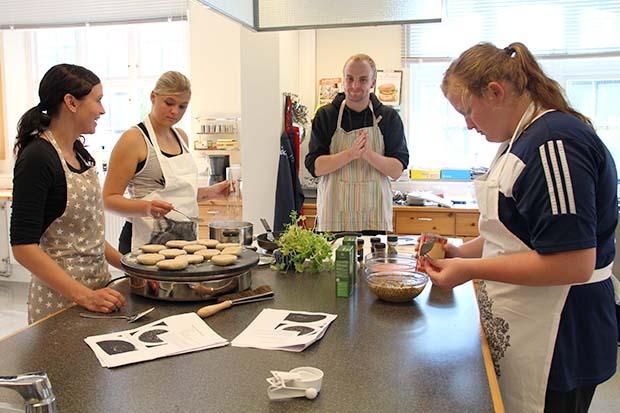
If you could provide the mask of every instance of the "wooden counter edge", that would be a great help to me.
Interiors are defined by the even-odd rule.
[[[0,341],[3,341],[24,331],[40,323],[61,313],[75,306],[77,304],[73,303],[67,307],[61,309],[55,312],[51,313],[35,322],[19,329],[8,334],[4,336],[0,337]]]
[[[492,359],[487,339],[481,324],[479,324],[479,330],[481,350],[483,358],[491,395],[495,413],[505,413],[503,402]],[[474,279],[472,282],[472,290],[477,306],[477,287]]]

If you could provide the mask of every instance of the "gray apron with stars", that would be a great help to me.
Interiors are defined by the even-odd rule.
[[[104,254],[105,248],[103,204],[99,182],[94,167],[82,173],[75,173],[70,170],[51,132],[47,131],[41,136],[50,142],[56,150],[61,161],[66,179],[67,191],[67,202],[64,214],[51,223],[41,238],[39,247],[72,277],[91,289],[98,289],[104,287],[111,277]],[[48,286],[32,274],[29,293],[28,312],[29,323],[35,322],[72,304],[73,303]]]

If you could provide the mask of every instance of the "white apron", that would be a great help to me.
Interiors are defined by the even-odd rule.
[[[524,286],[492,281],[481,281],[478,297],[482,325],[488,340],[506,411],[512,413],[543,412],[548,378],[561,315],[571,285],[551,286]],[[499,218],[498,210],[499,192],[507,193],[507,188],[502,186],[502,173],[513,143],[527,126],[549,111],[544,112],[533,118],[535,107],[532,103],[521,119],[510,141],[501,145],[488,173],[474,181],[480,214],[479,227],[480,234],[484,239],[483,258],[505,255],[532,250],[504,226]],[[594,271],[589,283],[602,281],[610,276],[612,264],[607,267]]]
[[[356,159],[339,169],[331,173],[320,177],[317,192],[317,230],[322,231],[354,231],[371,230],[392,231],[392,189],[388,178],[363,159]],[[347,101],[343,101],[340,106],[336,130],[333,135],[330,146],[330,153],[335,154],[350,148],[360,132],[367,131],[370,149],[382,155],[385,151],[384,140],[378,124],[379,120],[374,115],[372,103],[368,104],[372,114],[373,126],[358,129],[347,132],[341,127],[343,112]]]
[[[183,139],[177,134],[178,139],[183,149],[183,154],[168,158],[162,154],[158,144],[157,138],[148,115],[143,122],[149,133],[150,141],[154,148],[165,182],[164,188],[154,191],[142,198],[144,200],[162,200],[173,204],[175,208],[189,216],[196,217],[199,213],[197,199],[197,179],[198,169],[192,156]],[[177,239],[193,240],[197,239],[197,232],[196,223],[189,221],[176,211],[172,211],[164,217],[157,219],[150,216],[146,217],[135,217],[131,219],[133,231],[132,236],[132,250],[149,243],[165,244],[168,240]],[[144,135],[145,143],[149,145],[148,138]]]
[[[46,139],[51,143],[58,154],[65,175],[67,191],[66,207],[62,215],[51,223],[40,239],[40,248],[73,278],[93,290],[103,288],[111,278],[105,256],[104,219],[103,204],[99,181],[94,166],[81,173],[73,172],[68,166],[56,141],[48,129],[43,135],[42,139]],[[50,314],[72,305],[72,302],[50,287],[33,274],[30,285],[28,307],[29,324],[39,320]]]

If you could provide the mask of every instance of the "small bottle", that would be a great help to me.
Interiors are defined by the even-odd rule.
[[[364,257],[364,239],[360,238],[358,238],[356,242],[357,261],[360,262],[362,262]]]
[[[386,244],[381,242],[376,242],[374,245],[374,254],[372,254],[376,257],[386,257]]]
[[[387,254],[390,255],[394,255],[398,254],[397,248],[398,240],[398,236],[394,235],[389,235],[387,238]]]
[[[374,253],[375,251],[374,247],[376,243],[382,242],[380,241],[382,240],[378,237],[371,237],[370,239],[371,249],[371,253]]]

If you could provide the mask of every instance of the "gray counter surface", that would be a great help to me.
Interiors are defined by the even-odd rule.
[[[179,303],[156,301],[133,295],[129,297],[128,312],[156,305],[156,310],[135,324],[128,324],[123,320],[96,320],[79,318],[79,307],[71,308],[0,341],[0,376],[41,370],[47,372],[62,412],[315,412],[493,412],[493,404],[481,349],[477,308],[471,282],[449,292],[434,287],[429,283],[421,295],[412,303],[394,304],[376,300],[363,281],[358,282],[352,298],[335,298],[334,273],[294,275],[274,272],[268,269],[254,269],[252,285],[270,284],[276,293],[275,300],[236,306],[207,319],[209,326],[231,341],[265,308],[329,312],[338,315],[322,339],[300,353],[233,347],[229,346],[110,369],[102,368],[83,339],[88,336],[134,328],[166,316],[197,310],[205,303]],[[323,389],[315,400],[297,399],[271,402],[267,396],[269,370],[288,370],[301,366],[314,366],[324,371]],[[20,403],[19,395],[6,389],[0,389],[0,401]],[[121,281],[116,288],[127,291],[126,281]]]

